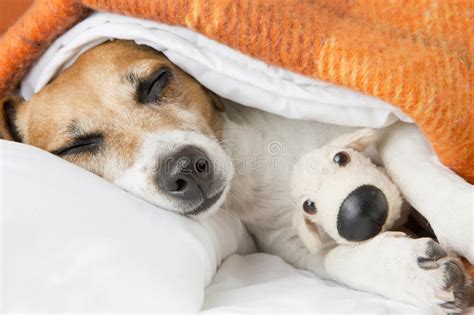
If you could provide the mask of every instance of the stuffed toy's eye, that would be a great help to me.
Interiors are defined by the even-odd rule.
[[[348,153],[343,151],[342,151],[340,152],[339,152],[334,156],[333,161],[338,165],[342,167],[345,167],[350,161],[350,157]]]
[[[315,203],[312,200],[308,199],[303,204],[303,210],[308,214],[312,215],[316,214],[317,211]]]

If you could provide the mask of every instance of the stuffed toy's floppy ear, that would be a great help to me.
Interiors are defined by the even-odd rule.
[[[377,137],[377,131],[369,128],[364,129],[360,129],[352,133],[345,134],[337,138],[330,142],[330,146],[331,145],[339,147],[344,147],[353,149],[360,152],[364,151],[367,147],[376,141]]]
[[[293,223],[298,235],[304,244],[311,253],[316,253],[321,249],[322,243],[319,232],[318,227],[308,219],[305,215],[301,213],[297,213],[294,218]]]
[[[20,133],[16,124],[16,115],[18,107],[24,102],[20,97],[12,97],[3,98],[0,102],[0,139],[4,139],[9,140],[20,142],[22,141]]]

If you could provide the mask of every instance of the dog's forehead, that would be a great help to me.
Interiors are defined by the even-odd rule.
[[[100,45],[86,52],[78,58],[74,64],[60,75],[53,83],[59,93],[62,85],[69,87],[71,82],[78,82],[77,86],[81,86],[89,91],[104,91],[104,88],[111,88],[118,84],[130,84],[130,75],[135,75],[144,76],[149,75],[151,71],[163,65],[174,68],[174,65],[161,53],[144,46],[138,46],[131,42],[123,41],[115,41]]]
[[[114,41],[93,48],[79,57],[74,64],[59,75],[21,108],[17,118],[20,131],[24,136],[24,141],[47,150],[59,145],[67,140],[71,124],[75,124],[77,130],[82,129],[82,133],[101,131],[107,137],[117,137],[118,133],[126,133],[131,136],[146,132],[174,129],[198,130],[209,135],[219,132],[221,121],[205,91],[198,82],[174,65],[162,54],[150,48],[123,41]],[[138,83],[147,78],[164,66],[172,70],[173,78],[159,106],[151,106],[139,102],[136,97]]]
[[[53,81],[32,97],[30,102],[32,110],[48,110],[50,106],[60,107],[66,110],[79,101],[83,106],[98,101],[101,96],[113,90],[113,94],[132,83],[127,80],[132,72],[136,74],[147,74],[161,65],[175,66],[162,54],[144,46],[139,46],[127,41],[113,41],[93,48],[83,54],[67,69],[56,77]],[[42,104],[41,108],[33,104]]]
[[[162,64],[173,66],[162,54],[148,48],[136,45],[130,42],[122,41],[114,41],[91,49],[80,56],[78,60],[34,96],[22,110],[28,113],[18,116],[25,120],[19,123],[29,128],[23,134],[43,137],[45,142],[52,139],[47,139],[48,130],[57,132],[62,129],[73,120],[79,120],[83,117],[100,116],[100,112],[115,111],[116,114],[120,112],[120,108],[133,106],[130,101],[133,90],[132,83],[127,80],[127,75],[132,71],[146,74]],[[29,139],[33,144],[35,139]]]

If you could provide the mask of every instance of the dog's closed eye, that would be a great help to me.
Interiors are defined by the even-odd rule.
[[[149,77],[145,79],[140,81],[137,88],[137,98],[140,103],[145,104],[156,103],[159,99],[164,89],[170,81],[172,76],[172,71],[167,67],[161,67]]]
[[[63,147],[56,150],[52,151],[53,154],[60,156],[70,155],[84,153],[93,153],[100,149],[100,147],[103,143],[104,139],[103,140],[103,135],[99,134],[87,134],[89,135],[84,135],[77,137],[69,144]]]

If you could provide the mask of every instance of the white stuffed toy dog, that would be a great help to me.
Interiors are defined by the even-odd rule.
[[[311,252],[316,253],[327,243],[349,244],[365,241],[402,223],[407,214],[402,209],[403,200],[398,189],[386,174],[382,168],[378,167],[367,157],[360,153],[376,141],[376,132],[371,129],[361,129],[352,133],[343,135],[335,139],[326,145],[301,157],[295,166],[291,184],[292,193],[298,202],[294,218],[294,225],[300,237],[306,246]]]

